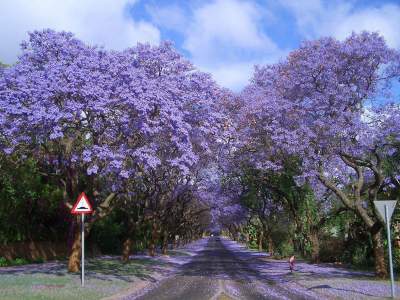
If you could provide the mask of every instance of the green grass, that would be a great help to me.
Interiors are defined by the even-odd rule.
[[[85,265],[86,269],[85,276],[85,287],[81,288],[80,278],[80,274],[71,274],[66,271],[66,264],[62,263],[55,268],[51,268],[42,271],[34,266],[27,266],[24,270],[13,273],[1,271],[0,290],[0,299],[4,300],[35,299],[89,299],[98,299],[115,294],[129,287],[133,282],[141,280],[154,280],[152,275],[157,268],[162,267],[162,263],[143,258],[125,264],[116,259],[105,259],[107,260],[93,259],[89,260]]]

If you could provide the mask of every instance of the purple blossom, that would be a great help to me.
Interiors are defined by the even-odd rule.
[[[13,153],[14,149],[12,148],[4,148],[3,150],[5,154],[9,155]]]
[[[18,63],[3,70],[0,77],[0,146],[3,150],[15,145],[21,154],[33,155],[56,170],[60,176],[71,176],[69,170],[86,170],[87,175],[105,182],[102,192],[117,191],[126,195],[134,193],[137,187],[129,183],[136,179],[154,176],[157,181],[157,174],[168,174],[161,186],[166,186],[188,181],[188,177],[193,177],[190,182],[194,183],[198,170],[213,158],[213,148],[227,119],[220,111],[220,102],[231,94],[218,86],[209,75],[196,70],[191,63],[174,50],[171,43],[161,43],[158,47],[140,44],[124,51],[110,51],[88,45],[76,38],[71,33],[44,30],[31,32],[28,40],[22,43],[22,51]],[[63,180],[76,180],[73,178],[63,178]],[[8,155],[12,151],[4,150]]]
[[[93,175],[98,173],[98,171],[99,167],[97,165],[93,165],[87,168],[87,175]]]
[[[124,170],[123,170],[118,174],[123,178],[128,179],[130,176],[128,171]]]
[[[93,153],[89,150],[84,150],[82,153],[82,157],[84,158],[82,158],[84,162],[90,162],[92,160],[91,155]]]

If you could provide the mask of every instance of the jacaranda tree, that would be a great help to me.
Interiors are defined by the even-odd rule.
[[[253,109],[247,129],[250,133],[248,143],[253,144],[259,157],[264,156],[264,167],[279,169],[282,154],[300,157],[303,175],[298,178],[299,182],[306,180],[314,186],[316,193],[323,186],[329,189],[342,201],[343,205],[361,218],[372,239],[375,258],[375,270],[377,275],[382,277],[387,276],[381,232],[383,223],[374,209],[373,201],[377,200],[386,180],[394,174],[385,174],[383,170],[383,161],[395,152],[395,142],[399,140],[399,105],[388,105],[381,107],[372,101],[382,95],[392,81],[398,78],[399,53],[387,47],[383,38],[378,35],[365,32],[361,34],[354,34],[342,42],[331,38],[327,38],[303,43],[300,49],[291,52],[286,60],[280,63],[256,68],[252,83],[243,93],[250,103],[258,103],[246,109]]]
[[[15,65],[6,69],[0,80],[0,108],[1,148],[5,153],[23,156],[32,156],[42,163],[42,170],[45,175],[57,178],[64,192],[64,202],[70,208],[80,191],[88,191],[95,204],[95,212],[87,224],[88,231],[96,220],[106,215],[111,208],[113,199],[126,192],[126,183],[151,172],[160,167],[174,169],[183,174],[189,174],[189,168],[197,162],[199,151],[207,151],[207,137],[214,133],[218,117],[215,110],[219,89],[208,75],[195,71],[192,65],[173,50],[171,44],[165,43],[157,47],[142,45],[120,52],[110,51],[86,45],[70,33],[45,30],[31,33],[29,41],[22,43],[22,54]],[[69,262],[69,270],[75,272],[79,270],[80,239],[77,231]]]

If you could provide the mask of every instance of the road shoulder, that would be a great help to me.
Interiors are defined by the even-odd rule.
[[[146,255],[136,255],[129,257],[133,260],[138,257],[143,257],[151,259],[161,265],[169,265],[168,269],[161,272],[155,271],[152,275],[152,280],[142,280],[134,282],[127,288],[114,295],[101,299],[104,300],[114,300],[133,299],[141,296],[160,285],[163,282],[176,274],[182,265],[188,263],[199,252],[203,250],[207,242],[207,239],[201,239],[182,247],[169,251],[167,255],[157,255],[154,257],[150,257]]]
[[[231,248],[243,251],[249,253],[241,259],[246,259],[250,265],[272,281],[277,285],[290,291],[298,291],[300,294],[307,293],[310,298],[325,299],[381,299],[386,297],[390,297],[390,284],[389,280],[377,280],[372,272],[354,270],[329,264],[313,264],[305,262],[297,262],[293,273],[290,272],[287,260],[279,260],[270,258],[269,254],[248,249],[244,245],[226,239],[225,242]],[[400,284],[396,281],[396,294],[400,296]]]

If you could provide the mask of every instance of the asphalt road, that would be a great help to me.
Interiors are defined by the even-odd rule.
[[[213,299],[218,300],[241,299],[309,299],[308,297],[282,288],[275,282],[261,274],[254,268],[247,254],[238,250],[233,250],[229,248],[223,240],[217,237],[214,237],[209,239],[205,248],[188,263],[182,266],[180,270],[174,275],[161,281],[156,287],[139,297],[126,299],[155,300],[165,300],[169,299],[190,300],[200,300]]]

